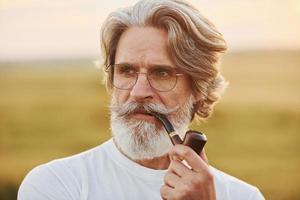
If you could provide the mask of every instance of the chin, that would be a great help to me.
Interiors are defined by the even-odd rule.
[[[126,120],[126,123],[121,119],[117,117],[116,118],[112,117],[111,122],[111,127],[114,140],[116,144],[125,155],[134,160],[142,160],[151,159],[163,156],[167,154],[172,147],[172,144],[165,130],[161,127],[157,127],[155,123],[150,122],[147,120]]]

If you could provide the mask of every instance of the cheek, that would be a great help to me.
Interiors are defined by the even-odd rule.
[[[174,102],[174,99],[176,99],[174,95],[170,94],[172,92],[164,92],[166,93],[160,94],[158,95],[161,103],[168,108],[174,108],[172,107],[176,106],[176,102]]]
[[[123,90],[113,89],[113,90],[112,94],[114,99],[115,99],[116,103],[120,104],[119,105],[127,101],[129,97],[129,91],[125,90]]]
[[[190,85],[186,82],[179,82],[181,83],[174,89],[167,99],[173,106],[183,105],[192,94],[192,89]]]
[[[179,91],[173,90],[173,91],[162,93],[158,96],[160,96],[160,100],[161,100],[163,104],[169,108],[173,108],[179,105],[182,105],[184,103],[185,99],[182,92],[181,94]]]

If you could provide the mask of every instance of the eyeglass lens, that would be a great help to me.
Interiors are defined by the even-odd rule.
[[[176,72],[173,68],[162,66],[154,66],[156,67],[151,67],[146,74],[150,85],[155,89],[159,91],[167,91],[171,90],[175,87],[177,80],[177,76]],[[113,68],[113,84],[116,88],[123,89],[131,89],[136,83],[138,78],[138,74],[143,74],[139,72],[139,69],[140,68],[125,64],[116,64],[112,66]]]

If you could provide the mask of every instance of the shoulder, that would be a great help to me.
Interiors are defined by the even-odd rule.
[[[101,152],[105,152],[103,149],[104,144],[89,150],[72,156],[51,161],[45,164],[40,165],[31,170],[26,176],[22,182],[19,189],[18,194],[18,200],[25,200],[29,199],[33,200],[38,199],[43,199],[47,200],[52,199],[58,200],[71,199],[77,199],[85,193],[87,181],[89,170],[93,169],[94,165],[101,161]]]
[[[18,200],[25,200],[34,199],[32,200],[43,199],[47,200],[54,199],[59,199],[63,200],[70,199],[75,199],[71,197],[76,195],[77,190],[76,185],[76,180],[74,176],[73,181],[70,177],[66,178],[65,177],[71,174],[64,168],[58,167],[58,162],[55,161],[50,163],[44,164],[36,167],[29,172],[24,179],[21,184],[18,193]]]
[[[258,189],[258,188],[243,181],[217,169],[212,167],[210,167],[211,170],[214,175],[215,182],[217,193],[218,199],[225,199],[236,200],[240,199],[251,200],[264,200],[264,198]]]

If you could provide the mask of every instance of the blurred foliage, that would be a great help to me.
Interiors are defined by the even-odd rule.
[[[260,188],[267,199],[282,200],[295,200],[300,198],[300,174],[299,170],[300,162],[299,154],[300,150],[299,142],[300,120],[300,52],[249,52],[230,54],[224,57],[221,71],[230,83],[220,103],[216,105],[214,115],[206,121],[199,120],[191,126],[206,133],[208,137],[206,151],[212,165]],[[0,63],[0,200],[7,200],[16,199],[17,188],[27,172],[35,166],[48,161],[78,153],[100,144],[110,137],[109,122],[109,97],[102,83],[100,69],[96,68],[91,60],[75,60],[71,61],[51,61]]]

